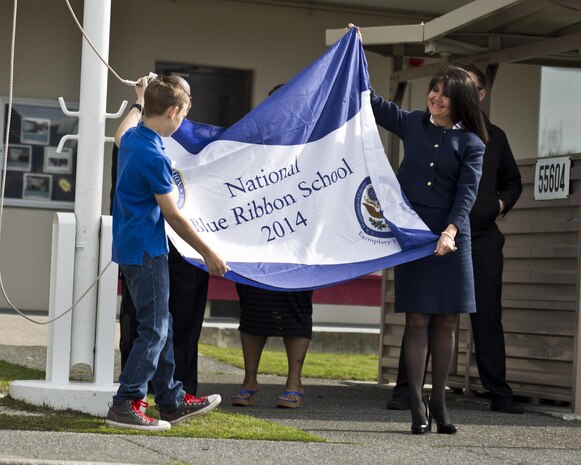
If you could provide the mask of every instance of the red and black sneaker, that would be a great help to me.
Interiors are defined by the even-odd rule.
[[[221,395],[215,394],[205,397],[196,397],[186,393],[180,404],[174,410],[159,409],[161,419],[166,421],[173,425],[177,424],[186,419],[195,416],[207,413],[219,405],[221,401]]]
[[[142,400],[127,400],[110,406],[105,423],[109,426],[119,428],[132,429],[144,431],[165,431],[171,429],[171,424],[163,420],[159,420],[149,417],[143,412],[149,405]]]

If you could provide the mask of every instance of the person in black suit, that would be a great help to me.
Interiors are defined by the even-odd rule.
[[[473,259],[477,312],[470,314],[477,366],[483,387],[490,392],[491,399],[490,410],[506,413],[518,414],[523,413],[523,407],[514,400],[512,390],[506,381],[506,358],[501,304],[504,236],[496,224],[497,217],[506,215],[516,203],[522,191],[522,185],[520,173],[504,131],[493,124],[486,118],[489,137],[485,152],[481,178],[477,198],[470,214]],[[409,409],[409,390],[403,353],[402,349],[398,370],[397,382],[391,398],[387,404],[387,409],[400,410]],[[477,66],[472,63],[464,67],[470,74],[478,86],[480,102],[486,97],[486,82],[484,74]]]

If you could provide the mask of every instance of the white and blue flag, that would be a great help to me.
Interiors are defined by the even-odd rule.
[[[179,191],[179,206],[203,239],[220,254],[232,270],[225,277],[260,287],[290,290],[319,288],[341,282],[432,254],[436,238],[409,205],[389,164],[380,139],[370,104],[370,90],[366,59],[357,33],[353,28],[319,59],[288,82],[237,123],[226,129],[185,121],[172,137],[164,140],[167,155],[175,162],[174,178]],[[166,225],[169,236],[183,256],[189,261],[200,266],[200,256]]]

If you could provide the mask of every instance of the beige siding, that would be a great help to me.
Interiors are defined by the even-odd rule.
[[[221,0],[160,1],[156,0],[112,0],[109,61],[118,74],[126,79],[135,79],[154,70],[156,61],[252,70],[252,104],[256,105],[263,100],[274,84],[287,81],[325,51],[325,30],[344,27],[350,21],[365,27],[409,23],[410,18],[337,11],[330,11]],[[14,77],[14,97],[55,101],[61,95],[68,104],[78,102],[82,37],[69,14],[65,1],[29,0],[19,3],[16,36],[16,53]],[[0,257],[0,269],[10,300],[18,307],[25,310],[46,311],[49,303],[51,236],[54,211],[8,206],[4,211]],[[8,69],[12,27],[13,2],[0,1],[0,62],[4,65],[0,74],[0,96],[7,96],[9,88]],[[371,79],[378,92],[387,94],[390,60],[377,54],[369,53],[368,58]],[[116,112],[123,98],[133,103],[135,91],[108,74],[107,112]],[[105,149],[102,201],[102,213],[109,213],[111,144],[107,143]],[[82,22],[84,5],[82,0],[71,0],[71,4]],[[112,136],[120,120],[108,120],[106,135]],[[6,300],[0,294],[0,308],[9,308]]]
[[[519,160],[524,187],[522,196],[510,214],[498,223],[506,238],[504,250],[505,257],[503,279],[503,319],[507,357],[507,380],[516,394],[538,399],[572,401],[576,326],[578,319],[578,272],[581,175],[581,154],[572,155],[570,197],[563,200],[535,201],[533,195],[535,159]],[[380,383],[395,382],[404,319],[403,315],[393,314],[393,271],[388,269],[384,274],[385,297],[382,312],[382,345],[380,351]],[[457,356],[452,366],[449,387],[464,388],[468,391],[482,391],[472,349],[469,316],[461,315],[457,341]]]

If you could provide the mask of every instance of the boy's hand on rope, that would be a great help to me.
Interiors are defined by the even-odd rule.
[[[135,88],[135,91],[137,99],[137,103],[143,105],[144,101],[144,94],[148,84],[149,83],[148,76],[143,76],[145,77],[142,77],[137,80],[137,84]]]

